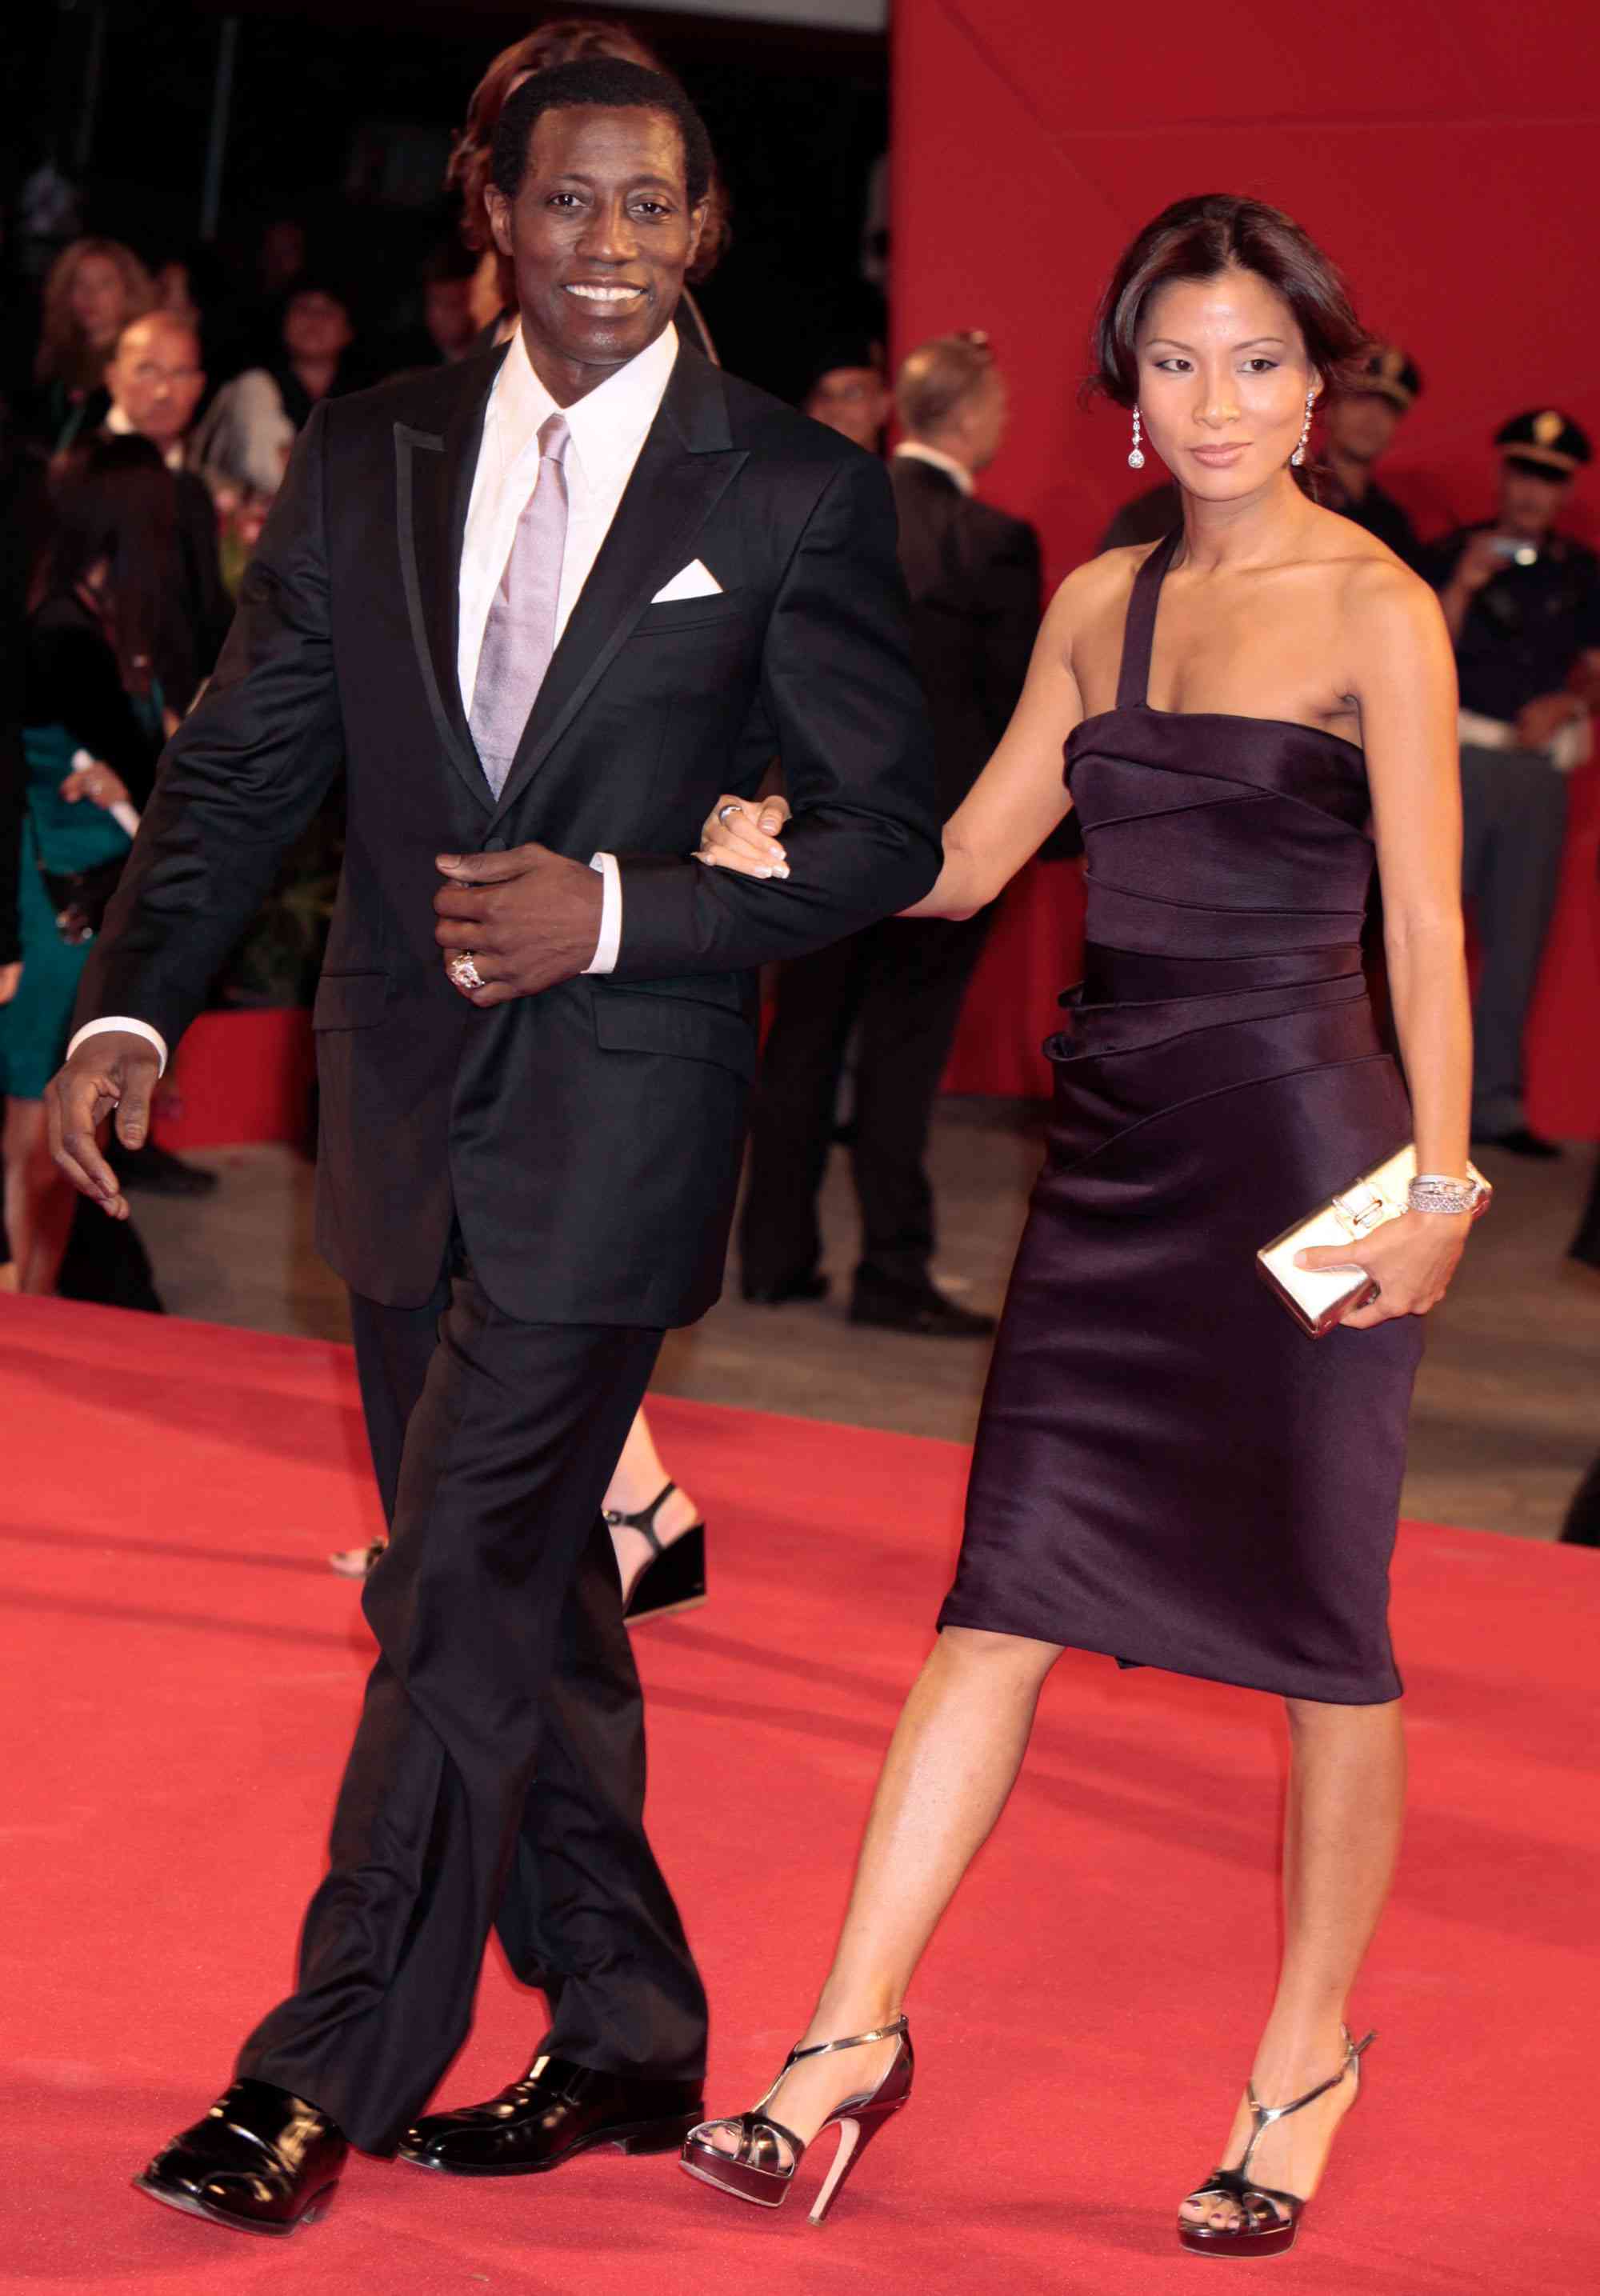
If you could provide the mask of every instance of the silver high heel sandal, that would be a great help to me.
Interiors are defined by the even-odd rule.
[[[779,2076],[755,2108],[746,2113],[701,2124],[685,2140],[681,2164],[689,2174],[732,2195],[760,2206],[775,2208],[784,2202],[808,2146],[796,2134],[764,2112],[789,2070],[803,2060],[899,2037],[900,2046],[888,2071],[874,2088],[849,2097],[833,2110],[817,2134],[837,2126],[841,2133],[837,2152],[810,2212],[810,2222],[821,2225],[850,2171],[883,2126],[908,2102],[915,2069],[907,2020],[902,2015],[891,2023],[854,2037],[792,2050]],[[726,2130],[739,2140],[735,2152],[721,2150],[710,2140],[716,2130]],[[790,2159],[785,2166],[781,2147],[789,2147]]]
[[[1199,2254],[1261,2257],[1287,2251],[1293,2243],[1301,2216],[1308,2202],[1300,2195],[1252,2184],[1248,2173],[1258,2145],[1268,2127],[1311,2104],[1353,2075],[1359,2096],[1359,2059],[1376,2037],[1371,2031],[1358,2043],[1352,2042],[1347,2028],[1341,2027],[1346,2054],[1339,2072],[1284,2106],[1268,2108],[1259,2103],[1252,2083],[1246,2094],[1254,2128],[1238,2168],[1215,2170],[1207,2183],[1188,2196],[1191,2201],[1229,2200],[1241,2210],[1239,2222],[1228,2228],[1178,2222],[1179,2244]]]

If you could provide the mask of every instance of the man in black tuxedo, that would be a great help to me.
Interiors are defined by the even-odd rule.
[[[879,463],[678,347],[671,318],[704,218],[711,153],[677,83],[608,58],[537,74],[505,107],[488,201],[496,242],[515,264],[522,325],[508,348],[318,406],[298,445],[209,693],[179,732],[86,982],[80,1032],[52,1090],[61,1161],[114,1215],[124,1210],[93,1128],[115,1106],[122,1137],[142,1137],[158,1064],[341,762],[349,789],[345,871],[315,1014],[322,1074],[318,1240],[350,1286],[363,1401],[392,1536],[363,1598],[381,1648],[334,1820],[331,1870],[308,1913],[297,1991],[257,2026],[219,2105],[160,2153],[139,2183],[157,2199],[230,2225],[286,2231],[325,2203],[350,2143],[463,2174],[542,2170],[587,2144],[674,2149],[701,2111],[706,2004],[674,1903],[644,1837],[642,1713],[601,1498],[668,1325],[695,1319],[718,1296],[755,1059],[756,966],[825,943],[922,896],[939,864],[927,719],[908,659],[890,495]],[[488,2107],[415,2120],[464,2036],[489,1924],[552,2014],[530,2071]],[[775,751],[796,800],[788,882],[776,889],[696,865],[699,824],[722,787],[753,795]]]
[[[934,1205],[924,1162],[934,1099],[989,922],[987,912],[965,922],[887,920],[783,967],[757,1092],[750,1181],[740,1229],[744,1296],[774,1304],[824,1293],[816,1202],[833,1131],[838,1082],[853,1029],[857,1044],[851,1155],[864,1234],[850,1307],[851,1320],[934,1336],[978,1337],[991,1332],[994,1318],[958,1307],[933,1284]],[[1020,695],[1039,619],[1040,555],[1033,529],[975,498],[975,478],[997,452],[1006,417],[1005,382],[981,335],[937,338],[908,356],[897,380],[896,398],[904,436],[891,463],[902,563],[911,594],[914,660],[931,708],[941,821],[956,809],[997,745]]]

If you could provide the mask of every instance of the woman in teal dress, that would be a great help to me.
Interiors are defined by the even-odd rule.
[[[51,530],[33,590],[24,653],[23,740],[26,781],[18,905],[23,971],[15,996],[0,1010],[0,1086],[6,1097],[4,1144],[5,1228],[21,1291],[53,1292],[73,1215],[73,1193],[48,1157],[43,1093],[64,1054],[89,941],[70,939],[59,922],[50,883],[98,871],[127,856],[131,840],[111,810],[121,803],[139,808],[148,796],[165,726],[162,684],[155,667],[171,599],[174,534],[170,477],[145,440],[130,438],[94,444],[69,463],[53,488]]]

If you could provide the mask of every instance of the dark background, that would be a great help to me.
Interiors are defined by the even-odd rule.
[[[439,188],[450,141],[475,82],[494,53],[548,16],[582,12],[628,21],[681,77],[705,115],[734,201],[734,243],[700,299],[726,364],[788,397],[800,390],[814,351],[874,311],[858,282],[866,176],[888,136],[888,44],[875,37],[611,8],[505,8],[473,0],[450,7],[333,0],[317,6],[241,9],[217,239],[209,250],[199,247],[201,204],[223,9],[145,0],[16,11],[0,45],[0,186],[9,279],[6,373],[28,354],[29,290],[17,275],[15,195],[29,170],[49,153],[83,189],[84,227],[127,241],[152,265],[176,256],[191,259],[202,308],[242,275],[264,223],[291,214],[309,226],[313,269],[332,273],[353,300],[358,325],[371,342],[402,328],[413,315],[415,266],[454,217]],[[88,114],[86,166],[78,166],[92,55],[99,43],[98,94]]]

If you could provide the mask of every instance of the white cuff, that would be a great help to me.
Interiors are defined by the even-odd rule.
[[[593,960],[584,970],[585,974],[604,974],[613,972],[619,958],[622,925],[622,898],[619,869],[615,855],[606,852],[593,854],[589,865],[603,876],[603,906],[599,935]]]
[[[125,1016],[107,1016],[87,1023],[75,1033],[69,1045],[66,1057],[70,1060],[79,1046],[94,1035],[111,1030],[117,1030],[144,1037],[156,1049],[160,1062],[159,1075],[164,1076],[168,1062],[168,1051],[165,1039],[154,1028],[136,1019]]]

